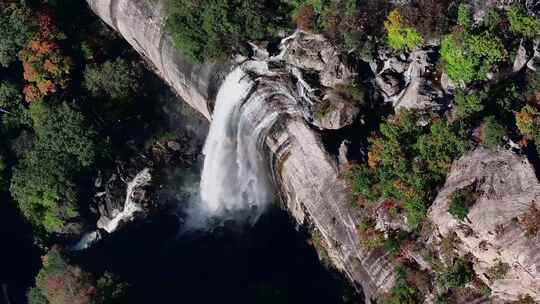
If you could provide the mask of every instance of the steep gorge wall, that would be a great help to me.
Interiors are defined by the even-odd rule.
[[[133,0],[87,0],[89,6],[100,18],[119,33],[146,59],[154,65],[156,71],[187,103],[209,119],[211,118],[211,109],[216,93],[223,78],[231,69],[230,65],[209,64],[199,65],[193,64],[186,59],[175,49],[170,36],[165,33],[164,25],[165,21],[164,6],[164,1],[147,0],[143,1]]]
[[[356,221],[355,210],[351,207],[345,183],[339,176],[335,159],[325,150],[319,137],[308,125],[301,114],[295,115],[286,114],[279,106],[272,108],[266,110],[279,111],[280,117],[265,140],[272,155],[272,163],[273,173],[281,194],[291,213],[300,224],[313,223],[324,239],[328,253],[334,265],[363,289],[366,299],[390,288],[394,280],[394,272],[384,252],[377,250],[366,251],[361,248],[356,229]],[[93,11],[118,32],[143,56],[155,66],[156,70],[174,89],[182,99],[203,114],[206,118],[211,119],[211,106],[224,76],[232,67],[228,65],[195,65],[188,62],[174,47],[170,38],[164,31],[164,1],[150,0],[87,0]]]

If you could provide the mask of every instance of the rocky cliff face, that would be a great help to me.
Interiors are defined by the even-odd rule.
[[[534,214],[540,207],[540,184],[530,163],[525,158],[508,151],[491,151],[483,149],[477,149],[454,163],[445,185],[439,193],[429,212],[429,217],[436,227],[435,238],[447,236],[451,233],[456,233],[460,241],[458,251],[462,254],[472,254],[474,258],[474,268],[479,277],[490,287],[495,298],[506,302],[516,300],[520,295],[528,294],[540,302],[540,249],[538,245],[540,234],[528,233],[525,226],[535,219],[540,222],[540,213]],[[456,191],[472,185],[474,185],[479,197],[463,221],[458,220],[448,212],[450,195]],[[505,271],[500,271],[494,276],[494,270],[504,265]]]
[[[383,252],[379,250],[362,250],[356,231],[355,214],[347,194],[345,182],[340,178],[336,161],[325,149],[318,135],[305,120],[312,118],[311,105],[302,98],[301,93],[291,100],[277,102],[272,94],[268,94],[268,108],[263,111],[279,112],[279,117],[266,139],[266,143],[272,155],[271,160],[273,176],[285,203],[298,222],[304,224],[311,224],[320,232],[330,257],[335,266],[361,287],[367,298],[390,288],[394,280],[393,268]],[[136,0],[88,0],[90,7],[106,22],[124,36],[127,41],[156,67],[156,71],[172,86],[181,98],[210,119],[212,104],[223,77],[231,68],[226,65],[194,65],[187,62],[179,52],[175,50],[170,38],[164,31],[164,1]],[[329,70],[329,65],[324,65],[321,71],[317,71],[317,66],[309,68],[332,78],[321,77],[328,83],[339,82],[348,76],[340,62],[335,62],[335,69]],[[307,67],[301,66],[295,66],[293,59],[286,63],[291,66],[292,72]],[[320,47],[325,43],[313,39],[306,43]],[[320,49],[316,54],[332,54],[332,50]],[[297,55],[287,54],[283,57],[297,59]],[[260,85],[261,89],[266,90],[270,86]],[[290,81],[290,77],[285,77],[283,81]],[[302,39],[300,34],[294,39]],[[291,81],[287,85],[293,86]]]
[[[87,0],[89,6],[100,18],[117,31],[147,60],[155,66],[155,71],[188,103],[210,120],[215,94],[224,76],[230,69],[229,65],[208,64],[202,65],[196,65],[191,63],[178,53],[173,44],[170,37],[165,33],[164,26],[165,19],[164,8],[165,1],[157,1]]]

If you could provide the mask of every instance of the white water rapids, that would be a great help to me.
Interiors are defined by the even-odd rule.
[[[266,159],[262,153],[265,131],[273,124],[277,117],[277,112],[269,113],[261,118],[260,111],[264,109],[260,103],[265,102],[265,97],[255,90],[256,84],[245,72],[246,65],[241,65],[227,76],[217,95],[213,119],[206,142],[203,153],[205,157],[201,180],[201,197],[202,211],[213,217],[226,215],[232,212],[253,210],[252,215],[258,216],[272,200],[273,195],[268,176]]]

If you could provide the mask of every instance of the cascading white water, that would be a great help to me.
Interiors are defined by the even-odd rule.
[[[110,233],[114,232],[118,227],[121,222],[128,222],[133,219],[135,213],[142,211],[142,207],[137,204],[133,199],[133,194],[136,188],[148,185],[152,178],[152,176],[150,173],[150,169],[145,168],[137,174],[127,185],[126,194],[126,198],[124,203],[123,210],[117,214],[111,219],[103,218],[99,220],[97,225],[99,229],[103,229]]]
[[[256,84],[245,72],[246,65],[241,65],[227,76],[218,93],[212,122],[204,149],[205,160],[201,180],[201,202],[203,210],[211,216],[221,216],[230,212],[250,210],[256,210],[252,215],[260,214],[266,205],[271,202],[273,194],[270,188],[265,159],[261,152],[264,138],[262,136],[267,128],[273,124],[277,117],[277,113],[270,113],[262,118],[257,111],[261,111],[261,103],[265,99],[254,90]]]

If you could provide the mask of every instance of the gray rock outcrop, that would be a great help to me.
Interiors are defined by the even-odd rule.
[[[271,153],[271,162],[273,175],[285,204],[299,223],[306,224],[313,224],[322,236],[333,264],[360,287],[367,299],[390,289],[394,281],[394,269],[383,250],[366,250],[361,248],[356,229],[358,217],[351,206],[345,181],[340,177],[336,161],[325,149],[319,137],[308,125],[304,117],[309,117],[300,109],[305,109],[296,98],[283,102],[283,96],[277,97],[268,93],[268,99],[264,111],[279,111],[279,117],[266,138],[266,143]],[[154,64],[158,73],[173,87],[180,97],[208,118],[211,117],[211,106],[221,82],[223,74],[230,70],[230,66],[204,65],[194,65],[187,62],[173,46],[171,40],[164,31],[164,1],[136,0],[87,0],[91,8],[106,22],[114,28],[147,59]],[[325,45],[319,40],[312,40],[312,50],[302,56],[298,53],[285,55],[288,64],[295,66],[304,64],[303,68],[321,71],[321,84],[331,86],[348,80],[350,74],[337,60],[339,56],[321,53],[318,45]],[[273,87],[262,84],[259,89],[266,90]],[[260,82],[283,81],[269,78]],[[300,49],[309,49],[308,45],[299,44]],[[307,65],[305,56],[312,58],[312,62]],[[273,103],[276,99],[280,100],[279,104]]]
[[[446,182],[429,211],[429,217],[436,227],[436,235],[446,236],[454,231],[460,239],[459,252],[474,255],[474,268],[479,277],[491,288],[493,297],[506,302],[517,300],[519,296],[527,294],[540,302],[540,234],[528,236],[520,223],[520,218],[527,214],[534,203],[540,209],[540,184],[530,163],[525,158],[508,151],[492,151],[480,148],[470,153],[454,163]],[[450,195],[456,191],[474,184],[480,196],[463,221],[458,220],[448,212]],[[496,278],[489,277],[489,271],[499,263],[503,263],[509,266],[509,270]]]
[[[403,109],[415,109],[422,110],[438,108],[437,100],[443,96],[443,92],[435,88],[432,82],[428,78],[429,70],[435,66],[430,60],[430,54],[433,50],[428,49],[426,50],[417,50],[409,54],[406,61],[393,57],[384,60],[383,66],[381,70],[375,78],[375,84],[381,93],[386,103],[392,103],[396,110]]]
[[[334,87],[338,85],[348,84],[354,76],[354,73],[343,63],[342,56],[332,44],[321,35],[317,35],[298,32],[296,38],[288,40],[285,44],[287,49],[284,55],[284,59],[287,63],[297,67],[303,70],[310,70],[318,72],[320,76],[320,82],[323,87]]]
[[[312,124],[322,129],[336,130],[352,124],[360,112],[360,107],[352,101],[346,100],[340,95],[331,91],[325,95],[322,102],[316,105],[315,108]]]

